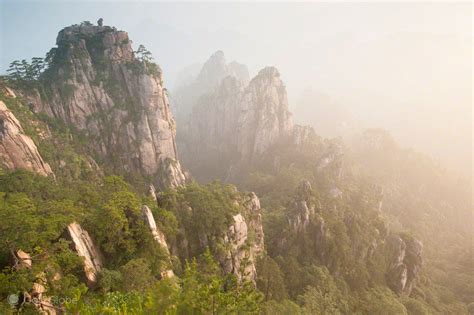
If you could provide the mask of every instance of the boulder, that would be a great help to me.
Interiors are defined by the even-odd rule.
[[[27,253],[19,249],[14,254],[14,268],[17,269],[31,269],[32,265],[32,261],[31,256]]]

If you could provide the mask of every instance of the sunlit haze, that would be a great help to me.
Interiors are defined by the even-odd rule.
[[[471,25],[472,7],[470,3],[453,4],[449,3],[277,3],[163,3],[132,1],[123,3],[97,2],[45,2],[1,1],[1,57],[0,72],[4,72],[12,60],[44,55],[55,42],[57,30],[64,26],[87,20],[95,21],[101,16],[107,25],[113,25],[120,29],[127,30],[135,45],[143,44],[152,52],[155,59],[164,69],[166,85],[173,90],[178,75],[186,66],[204,63],[214,51],[223,50],[228,62],[235,60],[248,66],[252,77],[264,66],[271,65],[278,68],[288,89],[290,108],[294,113],[296,122],[313,123],[316,130],[326,136],[340,136],[342,131],[317,126],[325,120],[310,116],[321,114],[330,115],[337,111],[345,124],[359,128],[381,127],[388,130],[402,145],[427,153],[447,166],[463,172],[470,168],[472,158],[472,30]]]

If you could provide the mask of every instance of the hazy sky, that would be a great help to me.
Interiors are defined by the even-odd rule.
[[[33,2],[1,0],[0,74],[4,72],[12,60],[44,55],[54,44],[57,33],[62,27],[88,20],[95,22],[101,16],[105,23],[127,31],[135,45],[144,44],[152,53],[165,72],[165,84],[172,87],[178,73],[185,66],[198,62],[204,62],[215,50],[224,50],[228,61],[236,60],[248,65],[252,75],[266,65],[277,66],[288,88],[290,107],[294,106],[301,92],[309,88],[334,98],[368,127],[384,127],[392,132],[404,145],[413,146],[451,163],[470,163],[472,139],[472,5],[468,3],[360,3],[354,2],[318,3],[161,3],[146,1],[113,2],[109,1],[39,1]]]

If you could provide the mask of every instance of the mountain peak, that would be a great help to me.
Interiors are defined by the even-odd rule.
[[[169,108],[169,103],[163,83],[162,71],[158,64],[153,63],[149,51],[134,53],[128,33],[109,26],[95,26],[88,22],[84,22],[79,25],[69,26],[60,31],[57,38],[57,48],[51,50],[52,60],[48,73],[49,83],[47,87],[49,97],[41,100],[33,107],[80,130],[91,139],[89,145],[92,152],[104,160],[113,160],[115,172],[130,173],[153,178],[153,183],[161,188],[175,187],[184,183],[185,177],[179,165],[175,140],[175,123]]]
[[[225,64],[225,55],[223,51],[221,50],[217,50],[219,51],[214,52],[209,59],[209,61],[213,60],[224,61]]]
[[[279,77],[280,75],[278,69],[272,66],[268,66],[259,71],[257,77],[263,77],[261,76],[270,77]]]
[[[123,31],[118,31],[115,27],[105,26],[100,26],[85,24],[76,24],[64,28],[59,32],[56,41],[58,45],[65,41],[71,41],[95,36],[99,34],[103,35],[107,33],[124,33],[128,39],[127,33]]]

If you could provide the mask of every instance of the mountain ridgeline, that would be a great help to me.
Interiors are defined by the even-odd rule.
[[[42,59],[12,63],[11,72],[0,80],[0,266],[0,313],[14,312],[92,314],[98,313],[167,314],[468,314],[474,309],[474,282],[469,243],[472,232],[464,219],[471,211],[469,183],[452,177],[428,158],[400,148],[385,130],[367,130],[352,143],[319,137],[311,127],[295,124],[290,113],[286,89],[277,68],[265,67],[251,80],[246,66],[235,62],[228,63],[220,50],[205,63],[198,74],[170,93],[164,86],[163,72],[143,46],[134,51],[127,33],[111,27],[84,22],[60,30],[56,46]]]

